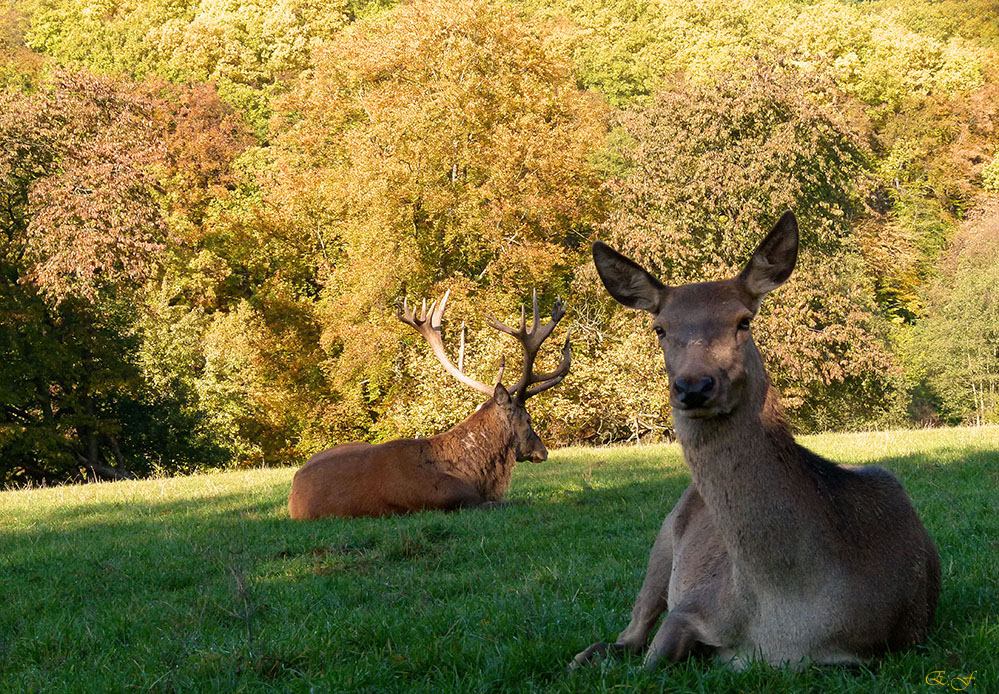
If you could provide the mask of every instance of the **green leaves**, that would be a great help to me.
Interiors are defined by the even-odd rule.
[[[884,329],[851,229],[866,211],[865,196],[872,184],[866,123],[855,104],[845,100],[828,81],[800,71],[785,62],[759,59],[706,85],[679,79],[658,94],[652,105],[625,113],[620,120],[633,142],[623,150],[632,168],[608,184],[616,204],[604,228],[607,238],[641,263],[658,268],[662,282],[676,284],[733,276],[783,211],[791,208],[800,219],[802,259],[787,286],[765,301],[756,332],[763,352],[799,426],[811,429],[885,417],[897,404],[891,399],[873,395],[886,389],[895,370]]]
[[[958,377],[955,358],[909,360],[907,338],[929,355],[934,344],[957,342],[942,288],[924,290],[962,217],[999,184],[999,90],[994,77],[996,29],[984,20],[993,1],[879,0],[871,3],[699,0],[396,2],[389,0],[137,0],[110,2],[20,0],[0,15],[0,279],[10,389],[4,392],[0,459],[47,478],[80,474],[80,457],[119,466],[115,445],[131,469],[189,469],[197,452],[241,463],[294,462],[335,441],[435,432],[467,416],[477,399],[455,387],[394,319],[395,301],[452,290],[454,328],[467,321],[469,370],[488,381],[506,344],[481,322],[486,312],[510,316],[532,288],[568,299],[575,343],[573,373],[531,407],[539,429],[554,443],[668,436],[669,416],[658,356],[643,323],[616,310],[599,284],[587,252],[598,234],[676,283],[733,273],[784,208],[793,208],[802,225],[802,260],[790,283],[766,301],[756,335],[800,427],[814,429],[895,421],[912,392],[948,419],[968,419],[965,391],[944,385],[981,377],[991,357],[977,346]],[[966,297],[988,290],[947,271]]]
[[[975,424],[999,422],[999,265],[995,262],[999,248],[999,208],[993,203],[960,229],[946,255],[941,275],[930,283],[926,292],[926,317],[911,331],[903,345],[910,376],[915,383],[917,415],[925,416],[934,409],[946,422]]]
[[[180,372],[157,379],[138,367],[149,341],[140,324],[151,316],[144,305],[152,284],[167,268],[185,264],[193,247],[205,237],[205,209],[227,182],[229,162],[249,140],[211,90],[154,83],[135,83],[79,72],[61,71],[34,93],[7,92],[0,120],[0,226],[6,239],[0,295],[3,307],[4,380],[13,386],[2,394],[4,435],[0,441],[0,478],[59,481],[79,477],[113,477],[162,469],[187,469],[220,460],[220,445],[202,426],[204,415]]]

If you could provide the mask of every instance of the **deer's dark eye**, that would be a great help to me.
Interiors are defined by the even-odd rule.
[[[657,325],[656,325],[652,327],[657,337],[661,338],[664,334],[664,330],[661,326]]]
[[[740,331],[750,330],[750,318],[743,318],[739,323],[737,327]]]

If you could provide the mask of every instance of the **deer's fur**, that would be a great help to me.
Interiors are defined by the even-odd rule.
[[[631,621],[614,644],[597,643],[575,656],[573,667],[598,659],[608,650],[646,651],[646,665],[653,668],[660,659],[678,661],[695,650],[708,650],[736,668],[758,659],[779,666],[859,664],[882,652],[922,643],[932,624],[940,586],[940,564],[937,551],[898,479],[880,466],[840,467],[795,443],[748,327],[765,294],[786,281],[797,258],[797,224],[792,213],[785,214],[736,279],[666,288],[641,267],[602,244],[595,245],[594,258],[608,292],[625,305],[650,311],[660,337],[670,381],[675,430],[693,481],[664,522],[652,550],[643,585],[633,608]],[[649,646],[648,638],[663,612],[667,613]]]
[[[525,423],[530,427],[529,416],[522,406],[518,413],[504,388],[500,385],[502,405],[495,398],[488,401],[467,419],[448,431],[428,438],[396,440],[377,445],[355,443],[338,446],[315,454],[295,475],[289,500],[290,516],[296,519],[309,519],[329,516],[349,517],[386,515],[433,509],[450,510],[500,501],[509,485],[511,474],[516,460],[540,461],[547,459],[547,450],[532,429],[524,441],[517,441],[517,428]]]
[[[499,502],[509,486],[512,470],[517,461],[541,462],[547,458],[547,450],[535,431],[524,403],[530,397],[559,383],[569,371],[571,356],[567,335],[561,362],[553,373],[535,374],[532,365],[540,344],[548,337],[564,313],[564,304],[557,302],[550,323],[539,326],[536,296],[534,300],[534,325],[529,331],[523,319],[518,331],[493,320],[495,326],[521,340],[526,355],[521,380],[509,390],[499,381],[491,388],[470,379],[446,358],[440,336],[440,323],[447,297],[431,305],[429,320],[425,304],[422,316],[417,318],[406,307],[399,317],[424,335],[447,370],[460,381],[492,397],[467,419],[445,433],[425,438],[395,440],[381,444],[348,443],[317,453],[295,474],[289,498],[289,512],[292,519],[312,519],[330,516],[346,517],[379,516],[427,510],[452,510]]]

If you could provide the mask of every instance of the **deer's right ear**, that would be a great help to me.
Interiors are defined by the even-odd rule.
[[[620,303],[631,308],[642,310],[655,314],[659,309],[666,291],[666,287],[641,266],[600,241],[593,243],[593,258],[599,275],[606,289]]]

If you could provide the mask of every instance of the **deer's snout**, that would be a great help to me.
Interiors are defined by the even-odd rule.
[[[698,379],[687,379],[679,378],[674,381],[672,386],[676,400],[684,409],[691,409],[702,408],[710,402],[717,392],[715,379],[709,376]]]
[[[537,463],[545,461],[548,456],[548,452],[545,446],[539,440],[537,446],[531,451],[530,456],[531,462]]]

